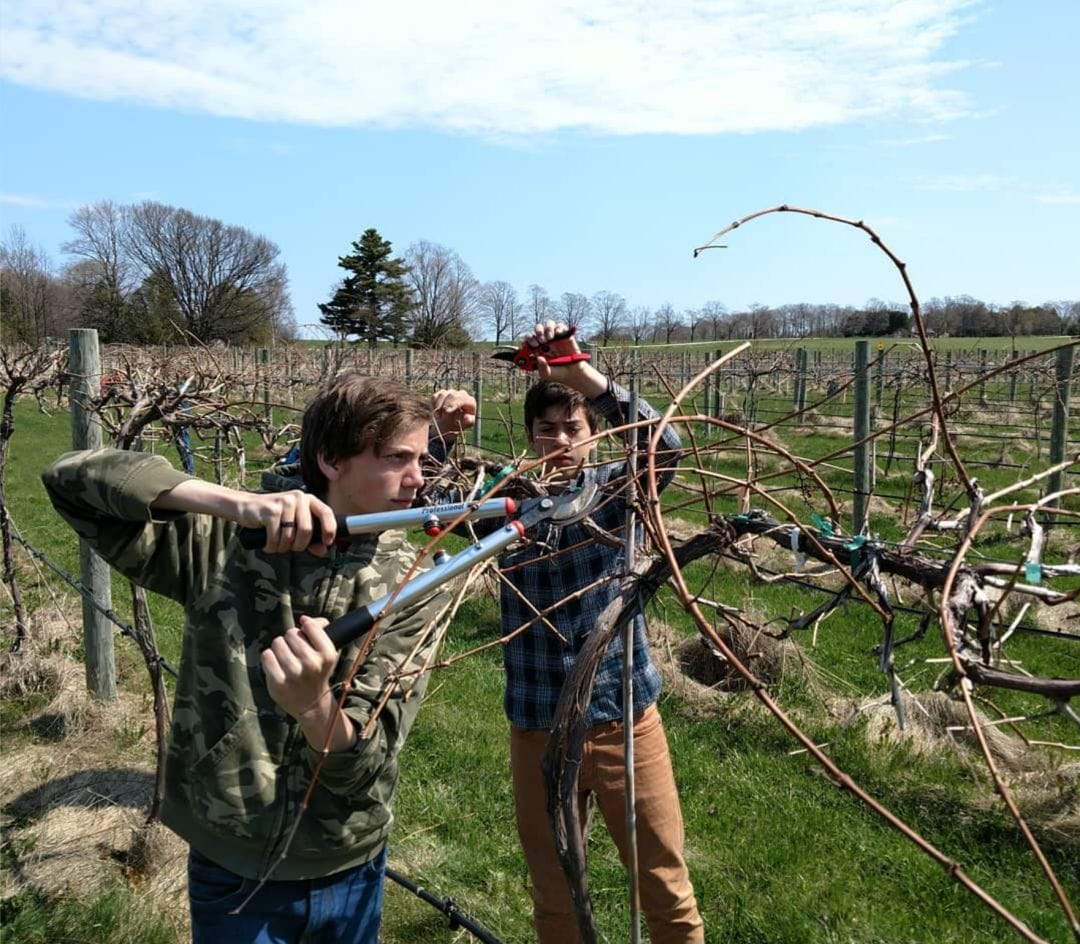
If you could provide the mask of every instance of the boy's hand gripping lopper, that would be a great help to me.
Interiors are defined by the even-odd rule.
[[[518,503],[512,498],[495,498],[484,501],[465,502],[426,506],[387,512],[347,516],[337,516],[337,534],[339,538],[398,529],[422,527],[428,535],[433,537],[441,533],[443,522],[450,521],[471,510],[470,519],[476,520],[497,517],[512,516],[518,509]],[[240,528],[236,534],[240,543],[246,549],[255,550],[264,546],[267,539],[266,528]],[[318,543],[321,533],[318,520],[313,520],[312,543]]]
[[[325,630],[338,649],[369,631],[377,620],[426,598],[441,584],[467,571],[476,564],[500,553],[523,536],[530,529],[545,520],[565,524],[578,520],[591,512],[600,497],[593,470],[584,471],[575,486],[558,495],[530,499],[522,504],[518,516],[504,527],[453,556],[437,555],[432,569],[410,580],[397,590],[332,622]]]
[[[588,361],[592,358],[588,353],[577,351],[562,353],[551,346],[557,342],[570,339],[576,334],[577,326],[571,326],[566,332],[555,335],[549,343],[536,344],[534,338],[526,339],[519,348],[500,350],[492,354],[492,358],[511,362],[516,367],[527,372],[537,371],[537,356],[543,356],[550,366],[565,365],[581,361]]]

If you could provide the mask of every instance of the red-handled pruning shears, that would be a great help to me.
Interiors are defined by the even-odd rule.
[[[551,343],[570,339],[576,334],[577,326],[572,326],[567,330],[555,335],[550,342],[537,344],[534,339],[526,339],[519,348],[500,350],[492,354],[493,358],[509,361],[516,367],[527,372],[537,371],[537,356],[543,356],[549,365],[556,366],[591,360],[590,354],[579,351],[567,354],[552,353]]]

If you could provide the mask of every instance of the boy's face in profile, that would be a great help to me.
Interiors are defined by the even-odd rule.
[[[552,405],[539,416],[535,417],[531,427],[527,432],[529,443],[539,458],[553,457],[544,462],[546,474],[554,472],[557,479],[570,478],[577,474],[579,466],[587,462],[593,444],[587,440],[593,435],[585,408],[579,407],[570,413],[566,406]],[[560,455],[553,455],[564,449]]]
[[[320,466],[328,481],[326,503],[339,515],[368,514],[409,508],[423,484],[421,462],[427,452],[429,426],[425,423],[395,437],[384,445],[379,453],[370,447],[361,453],[330,463],[320,457]]]

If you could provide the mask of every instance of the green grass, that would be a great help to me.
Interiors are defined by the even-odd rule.
[[[49,559],[71,576],[79,578],[79,549],[76,535],[53,510],[40,479],[41,474],[52,461],[71,447],[69,417],[65,411],[47,415],[40,413],[32,402],[20,401],[17,406],[5,486],[12,520],[22,538],[33,547],[46,553]],[[183,619],[182,610],[170,600],[150,595],[150,606],[160,649],[165,658],[175,661],[179,656]],[[64,593],[71,592],[42,565],[37,565],[48,577],[47,582],[22,580],[20,586],[28,610],[51,605],[50,587]],[[133,645],[117,639],[118,680],[138,686],[147,678],[141,660]],[[112,588],[113,608],[122,620],[130,623],[132,616],[129,584],[113,571]],[[175,463],[175,452],[166,454]]]
[[[688,857],[711,941],[1010,941],[1006,928],[988,919],[975,899],[958,888],[941,869],[853,799],[830,785],[807,755],[790,755],[793,743],[772,720],[740,698],[705,722],[698,707],[670,696],[661,702],[686,818]],[[508,941],[529,939],[523,863],[514,847],[505,722],[491,707],[501,695],[497,653],[460,664],[438,676],[404,758],[392,857],[430,889],[450,895]],[[868,745],[858,728],[841,729],[819,721],[810,728],[815,739],[830,741],[830,753],[860,782],[918,830],[969,869],[975,878],[1049,938],[1062,935],[1063,927],[1015,828],[999,813],[968,805],[987,788],[966,764],[953,760],[920,761],[902,747]],[[602,828],[595,828],[590,851],[590,877],[598,923],[608,941],[628,940],[621,866]],[[434,940],[430,915],[409,908],[402,893],[393,895],[388,919],[400,909],[407,922],[388,939],[404,942]],[[496,632],[495,614],[469,611],[454,635],[451,651],[466,649]],[[1068,875],[1076,848],[1043,834],[1047,852],[1060,874]]]
[[[72,896],[51,898],[38,894],[25,893],[5,900],[0,907],[0,922],[3,928],[3,940],[9,944],[107,944],[175,944],[177,938],[173,928],[162,922],[161,918],[139,901],[137,892],[118,879],[108,881],[95,899],[85,900]]]
[[[1015,936],[933,862],[849,795],[832,786],[812,759],[746,694],[739,694],[706,715],[698,704],[667,695],[661,703],[681,791],[690,866],[711,942],[814,942],[1007,941]],[[532,939],[526,873],[514,830],[500,652],[491,650],[437,672],[404,754],[390,864],[436,895],[448,896],[507,942]],[[1066,925],[1017,829],[996,804],[978,760],[946,753],[928,759],[892,742],[871,742],[859,725],[842,726],[824,711],[819,693],[796,677],[776,682],[772,693],[849,774],[1048,940],[1066,940]],[[117,880],[95,898],[19,896],[3,905],[4,941],[174,941],[173,931],[139,905],[136,893]],[[67,415],[40,416],[31,404],[20,403],[7,483],[11,514],[27,540],[71,572],[77,572],[77,542],[47,504],[38,475],[66,447]],[[840,696],[885,695],[885,684],[870,653],[881,631],[865,608],[852,604],[824,622],[812,652],[806,632],[800,636],[828,689]],[[687,567],[687,578],[707,597],[749,605],[772,618],[806,610],[825,598],[787,584],[760,586],[741,567]],[[623,872],[599,820],[590,843],[590,879],[602,940],[628,940]],[[389,884],[383,937],[386,944],[458,940],[441,915],[396,886]],[[1036,674],[1080,676],[1077,644],[1018,635],[1009,651]],[[466,604],[451,630],[446,654],[462,653],[498,634],[495,603],[477,599]],[[1074,902],[1080,897],[1077,839],[1048,829],[1036,814],[1035,831]],[[153,600],[155,622],[165,656],[177,659],[182,613],[167,601]],[[145,692],[145,672],[131,642],[117,640],[121,685]],[[845,442],[845,436],[810,433],[783,437],[800,455],[822,455]],[[1030,729],[1043,740],[1075,740],[1075,731],[1059,716],[1041,720]],[[666,593],[655,608],[658,616],[685,634],[694,629]],[[926,640],[902,650],[898,660],[941,654],[941,643],[932,629]],[[5,727],[40,708],[40,699],[4,703]],[[49,605],[45,584],[30,576],[21,583],[28,604]],[[1032,708],[1033,700],[1008,692],[994,698],[1009,713]],[[130,726],[116,732],[111,746],[121,755],[139,738]],[[745,475],[743,457],[735,453],[715,460],[729,474]],[[909,462],[878,485],[902,490],[911,474]],[[1057,805],[1075,804],[1075,780],[1063,779]],[[498,424],[486,421],[484,444],[504,447]],[[113,597],[122,616],[130,612],[123,583],[116,580]],[[900,533],[898,522],[874,521],[888,536]],[[897,633],[912,631],[915,618],[901,614]],[[987,487],[1016,473],[988,471]],[[934,674],[925,672],[911,681],[925,690]],[[826,472],[829,482],[845,485],[843,472]],[[5,734],[3,750],[11,751],[21,740]],[[982,551],[999,554],[1002,548],[988,541]],[[6,625],[11,610],[4,601],[0,614]],[[59,594],[70,593],[50,578],[48,584]]]

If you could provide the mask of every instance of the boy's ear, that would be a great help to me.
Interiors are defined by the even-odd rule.
[[[531,447],[534,443],[534,436],[533,431],[531,426],[526,426],[525,431],[527,442]]]
[[[330,462],[321,450],[318,454],[318,465],[320,470],[328,481],[335,481],[338,477],[340,473],[337,461]]]

